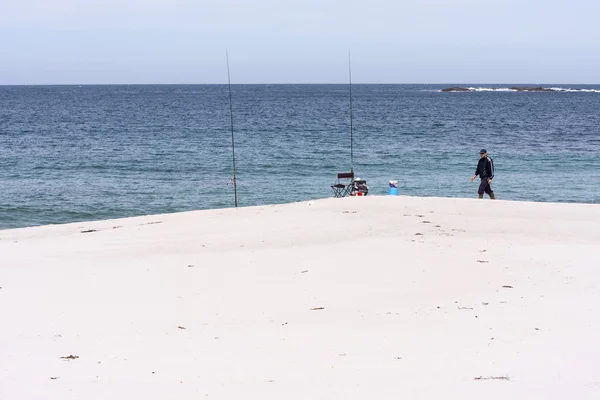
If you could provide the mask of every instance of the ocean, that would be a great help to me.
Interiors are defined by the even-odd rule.
[[[147,85],[85,86],[0,86],[0,229],[233,206],[231,139],[227,85]],[[470,85],[472,92],[442,93],[441,88],[457,85],[353,85],[353,165],[357,176],[367,180],[371,194],[386,195],[389,180],[398,180],[400,195],[476,198],[477,183],[470,183],[482,147],[487,149],[495,164],[496,174],[493,185],[498,199],[555,202],[600,203],[600,86],[543,84],[560,90],[552,92],[517,92],[506,90],[512,85]],[[351,170],[349,94],[348,85],[232,85],[239,206],[283,203],[329,197],[337,173]]]

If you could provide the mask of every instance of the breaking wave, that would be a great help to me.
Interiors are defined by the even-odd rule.
[[[450,88],[438,90],[442,92],[555,92],[578,93],[600,93],[600,89],[596,88],[592,88],[588,89],[584,88],[543,87],[537,87],[533,88],[525,87],[459,87],[455,88]]]
[[[600,89],[573,89],[569,88],[551,87],[553,88],[548,88],[554,91],[561,92],[575,92],[594,93],[600,93]]]

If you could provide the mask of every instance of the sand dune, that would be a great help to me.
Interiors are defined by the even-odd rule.
[[[0,231],[0,399],[388,399],[600,399],[600,290],[600,206],[400,197],[366,197],[315,201],[276,206],[216,210]]]

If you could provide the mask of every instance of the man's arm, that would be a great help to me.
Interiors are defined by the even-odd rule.
[[[490,171],[489,182],[491,182],[493,180],[494,176],[494,168],[493,159],[489,157],[488,158],[490,165]]]
[[[473,182],[480,173],[479,168],[480,170],[479,164],[480,166],[479,161],[474,175],[471,179],[471,182]]]

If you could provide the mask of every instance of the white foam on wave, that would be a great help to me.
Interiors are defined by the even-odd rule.
[[[578,89],[566,88],[556,87],[552,87],[548,89],[550,89],[554,91],[561,92],[566,92],[575,93],[579,92],[586,93],[600,93],[600,89]]]
[[[544,88],[556,92],[577,93],[600,93],[600,89],[579,89],[556,87]],[[520,92],[517,90],[506,87],[507,88],[500,88],[478,87],[465,87],[471,92]],[[531,91],[523,90],[522,91],[529,92]],[[441,91],[440,89],[436,91]]]

